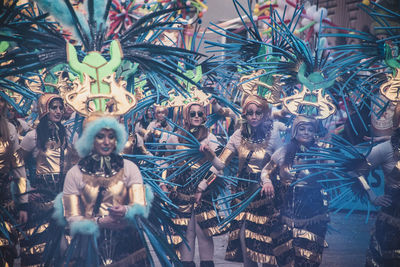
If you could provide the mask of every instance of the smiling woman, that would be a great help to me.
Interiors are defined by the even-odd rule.
[[[329,219],[326,195],[321,186],[317,181],[321,176],[314,177],[304,180],[303,178],[311,174],[314,169],[304,167],[300,170],[294,171],[292,166],[297,165],[306,166],[307,163],[311,167],[313,163],[312,157],[299,154],[313,148],[318,148],[317,143],[318,121],[312,118],[304,116],[298,116],[293,120],[292,133],[292,137],[289,143],[275,152],[272,156],[271,161],[262,169],[261,180],[265,183],[273,183],[278,185],[278,198],[282,204],[279,206],[281,213],[282,229],[275,252],[278,263],[282,266],[286,265],[291,266],[319,266],[322,260],[322,254],[325,243],[325,236]]]
[[[115,150],[116,144],[116,140],[115,131],[111,129],[102,129],[97,134],[94,141],[94,151],[100,155],[101,156],[109,156]]]
[[[124,159],[119,154],[124,147],[127,137],[126,129],[117,120],[111,117],[90,117],[84,125],[84,130],[81,137],[76,143],[76,148],[81,158],[78,164],[72,167],[66,176],[63,192],[63,201],[64,213],[70,227],[72,236],[80,235],[87,238],[96,231],[98,240],[99,260],[105,264],[121,264],[121,266],[133,266],[149,266],[145,248],[136,229],[127,223],[131,216],[139,215],[138,211],[147,209],[150,205],[151,200],[147,197],[140,169],[132,162]],[[80,251],[76,251],[73,257],[74,262],[84,262],[86,255]]]
[[[21,153],[25,159],[34,159],[36,164],[30,168],[36,170],[30,172],[29,181],[32,188],[36,193],[31,195],[29,203],[29,220],[25,227],[26,233],[25,237],[21,242],[22,251],[21,256],[21,261],[23,265],[33,265],[41,263],[45,237],[47,233],[46,227],[48,222],[44,219],[53,206],[53,200],[58,193],[61,192],[64,180],[64,175],[69,168],[76,162],[77,158],[76,153],[68,141],[67,131],[61,122],[64,111],[64,103],[60,95],[47,93],[40,96],[38,101],[39,113],[39,123],[37,128],[27,133],[21,142]]]

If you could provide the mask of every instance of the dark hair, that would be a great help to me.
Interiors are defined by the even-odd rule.
[[[46,149],[46,144],[50,137],[49,123],[48,114],[41,118],[39,123],[36,129],[37,135],[37,147],[43,151],[47,150]],[[58,134],[56,134],[56,138],[57,136],[59,140],[55,140],[61,144],[61,146],[65,146],[66,144],[66,131],[65,127],[60,123],[62,122],[56,122],[58,123],[54,123],[58,126]]]
[[[260,140],[265,138],[267,134],[271,131],[272,127],[272,123],[271,120],[267,119],[263,119],[263,120],[260,124],[260,125],[255,128],[251,127],[247,122],[244,122],[241,127],[241,134],[243,138],[247,139],[251,139],[255,141]]]
[[[294,138],[293,137],[287,145],[286,144],[286,149],[284,157],[283,166],[291,167],[292,166],[297,153],[301,151],[300,150],[301,144]],[[314,142],[308,147],[312,147],[316,146],[315,142]]]

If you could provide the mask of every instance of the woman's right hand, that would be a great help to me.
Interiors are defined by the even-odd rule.
[[[262,197],[264,195],[268,198],[273,198],[275,195],[273,184],[271,182],[267,182],[265,183],[264,183],[260,192]]]
[[[216,156],[215,152],[206,144],[201,144],[199,148],[200,152],[202,152],[209,161],[212,161]]]

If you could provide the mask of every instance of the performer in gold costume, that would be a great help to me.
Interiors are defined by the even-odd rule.
[[[231,189],[232,194],[244,192],[245,194],[238,198],[234,199],[232,206],[240,203],[245,197],[254,192],[262,185],[261,195],[257,195],[245,209],[236,216],[231,223],[228,244],[225,259],[231,261],[244,262],[244,266],[257,266],[257,262],[273,266],[278,264],[272,250],[274,247],[271,234],[279,221],[279,211],[277,210],[273,201],[273,186],[270,182],[262,184],[260,178],[261,170],[269,161],[274,150],[281,145],[281,141],[277,133],[273,128],[273,124],[269,119],[269,110],[267,102],[262,98],[255,95],[248,95],[242,102],[242,112],[244,120],[243,125],[230,138],[225,148],[219,157],[215,157],[212,161],[213,165],[217,170],[221,170],[228,164],[235,154],[239,156],[239,170],[238,177],[246,180],[239,180],[237,186]],[[199,191],[203,190],[214,181],[212,175],[207,181],[203,180],[199,186]],[[212,154],[212,151],[208,147],[204,147],[204,152]]]
[[[173,243],[178,246],[182,262],[184,266],[196,266],[193,261],[195,253],[195,241],[197,236],[199,249],[200,263],[201,267],[213,266],[214,246],[212,237],[222,233],[218,226],[218,221],[216,212],[212,203],[212,194],[208,194],[201,200],[195,196],[199,179],[203,179],[204,176],[197,179],[192,177],[207,160],[205,157],[197,162],[184,162],[181,164],[189,164],[190,168],[186,171],[181,173],[170,180],[175,186],[171,189],[167,189],[167,185],[160,185],[166,191],[170,191],[170,198],[174,204],[178,206],[177,216],[172,219],[178,229],[185,233],[188,245],[183,242],[182,238],[178,235],[173,236]],[[168,151],[175,149],[179,150],[187,148],[187,138],[189,133],[200,142],[200,146],[207,146],[214,151],[218,148],[218,142],[216,138],[204,125],[206,118],[206,113],[203,104],[199,102],[192,102],[185,105],[182,114],[184,122],[183,127],[185,131],[179,129],[178,133],[180,136],[171,134],[167,141],[166,147]],[[175,147],[168,144],[180,144]]]
[[[13,219],[19,215],[19,221],[24,224],[27,220],[27,214],[26,209],[27,195],[13,199],[11,185],[13,181],[18,193],[25,193],[27,188],[27,183],[24,165],[24,162],[17,151],[19,146],[18,141],[18,134],[14,126],[7,121],[7,102],[0,96],[0,214],[1,218],[0,227],[0,266],[13,266],[14,258],[18,255],[15,247],[18,237],[13,226]]]
[[[117,266],[145,266],[149,265],[146,255],[146,251],[137,230],[126,222],[135,215],[147,216],[151,202],[151,198],[147,196],[140,171],[134,163],[124,159],[119,154],[122,150],[126,141],[126,132],[123,126],[112,117],[102,117],[89,122],[85,128],[82,135],[75,145],[81,159],[78,164],[72,167],[66,176],[63,192],[63,200],[64,214],[68,222],[70,231],[73,236],[77,234],[86,235],[98,232],[98,248],[101,265],[112,264],[120,264]],[[86,254],[84,249],[76,253],[73,260],[77,263],[85,262]]]
[[[319,266],[322,260],[322,255],[325,242],[325,236],[329,219],[326,195],[321,186],[317,181],[322,176],[315,176],[312,178],[300,181],[304,177],[311,174],[310,170],[306,169],[299,171],[293,171],[293,166],[303,164],[312,164],[306,156],[302,156],[298,154],[306,151],[312,147],[317,147],[316,140],[316,136],[318,132],[318,123],[315,119],[304,116],[298,116],[293,120],[292,133],[292,137],[290,142],[275,152],[272,156],[271,161],[262,169],[261,180],[265,183],[271,183],[273,181],[280,184],[279,195],[278,199],[282,199],[282,203],[278,207],[281,213],[283,227],[282,232],[277,240],[277,246],[274,250],[280,266]]]
[[[41,263],[41,259],[46,240],[46,230],[49,218],[45,216],[53,207],[52,201],[59,192],[61,192],[64,180],[64,175],[69,169],[77,158],[76,154],[71,146],[68,142],[69,137],[67,136],[65,128],[61,123],[62,116],[64,112],[64,103],[61,97],[56,94],[42,94],[38,100],[39,114],[39,123],[37,128],[27,133],[21,143],[21,151],[25,159],[31,155],[36,161],[36,172],[29,178],[32,188],[38,192],[32,196],[29,202],[29,220],[26,226],[26,237],[21,242],[21,262],[23,266],[34,266]]]

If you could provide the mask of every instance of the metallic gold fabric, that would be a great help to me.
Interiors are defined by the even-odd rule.
[[[269,138],[265,138],[262,142],[258,143],[254,143],[246,139],[242,138],[240,146],[238,148],[239,166],[239,170],[242,170],[242,168],[247,168],[247,172],[252,173],[260,173],[262,169],[270,160],[270,156],[267,152],[267,147],[269,142]],[[251,150],[253,152],[249,161],[246,160]],[[248,162],[247,166],[243,166],[245,162]]]
[[[300,256],[307,259],[311,261],[320,263],[322,260],[322,254],[317,253],[298,247],[294,247],[296,256]]]
[[[230,232],[229,233],[229,239],[231,240],[238,239],[239,237],[240,229],[235,229],[237,230],[234,230]]]
[[[254,214],[246,212],[242,212],[237,216],[236,216],[234,220],[240,221],[245,219],[254,223],[260,224],[264,224],[268,222],[269,221],[269,217],[267,216],[258,216]]]
[[[116,205],[124,205],[128,204],[128,191],[123,181],[122,182],[123,174],[123,168],[117,174],[110,178],[92,176],[92,175],[83,174],[83,182],[86,183],[82,191],[80,198],[82,205],[83,213],[86,218],[90,218],[93,217],[93,211],[94,207],[99,191],[99,187],[102,186],[106,188],[103,192],[103,196],[99,211],[97,215],[101,216],[105,216],[109,214],[108,209],[109,208]]]
[[[317,235],[313,233],[303,229],[293,228],[292,230],[294,239],[295,238],[302,238],[307,239],[311,241],[315,242],[321,246],[324,246],[325,240],[324,238]]]
[[[183,241],[182,237],[177,235],[174,235],[170,237],[168,235],[167,238],[169,243],[175,245],[179,244]]]
[[[173,223],[176,225],[182,225],[187,226],[189,223],[190,218],[172,218]]]
[[[77,216],[82,216],[82,209],[79,195],[66,195],[64,194],[62,199],[64,210],[64,216],[68,218],[68,217]]]
[[[246,249],[250,259],[253,261],[261,263],[265,263],[273,265],[277,265],[277,261],[275,256],[271,255],[268,255],[253,251],[247,248]]]
[[[36,226],[25,231],[26,235],[29,236],[33,235],[33,233],[38,234],[42,233],[43,232],[47,229],[49,224],[47,223],[42,225],[41,225],[37,228]]]
[[[35,245],[31,247],[22,247],[21,249],[24,254],[30,254],[34,255],[43,253],[44,249],[45,249],[46,243],[40,243],[42,244]]]
[[[12,148],[10,142],[6,141],[0,141],[0,172],[3,173],[8,173],[10,170],[10,160],[11,152],[10,152]]]
[[[3,246],[8,246],[9,245],[9,241],[8,240],[4,238],[0,238],[0,247]]]
[[[39,150],[39,152],[36,158],[36,173],[39,175],[54,174],[60,172],[60,159],[61,151],[60,144],[54,141],[49,140],[46,144],[46,151]],[[63,169],[65,173],[73,164],[77,163],[78,159],[77,155],[75,150],[69,147],[64,150],[64,164]]]
[[[17,192],[15,193],[19,194],[23,194],[27,192],[27,179],[24,177],[20,177],[15,179],[14,178],[14,182],[17,188]]]
[[[224,148],[222,152],[221,153],[218,158],[223,162],[226,167],[228,165],[232,158],[233,158],[234,154],[230,149]]]
[[[273,241],[271,237],[270,236],[266,236],[256,233],[253,232],[247,229],[245,231],[245,237],[248,238],[257,240],[266,243],[270,243],[271,245]]]
[[[46,151],[39,150],[39,152],[36,158],[36,173],[39,174],[46,174],[59,173],[60,171],[60,157],[61,149],[59,145],[54,141],[48,141],[46,145]]]
[[[24,160],[20,151],[16,151],[13,153],[12,162],[12,167],[15,168],[21,167],[25,165],[25,164]]]
[[[143,184],[132,184],[128,189],[128,191],[129,205],[138,204],[145,206],[147,205],[146,201],[145,192],[145,188]]]
[[[161,178],[164,180],[166,180],[168,174],[167,170],[164,170],[161,175]]]
[[[217,215],[215,211],[216,210],[212,210],[205,212],[201,212],[200,214],[196,214],[196,221],[200,222],[215,218]]]

